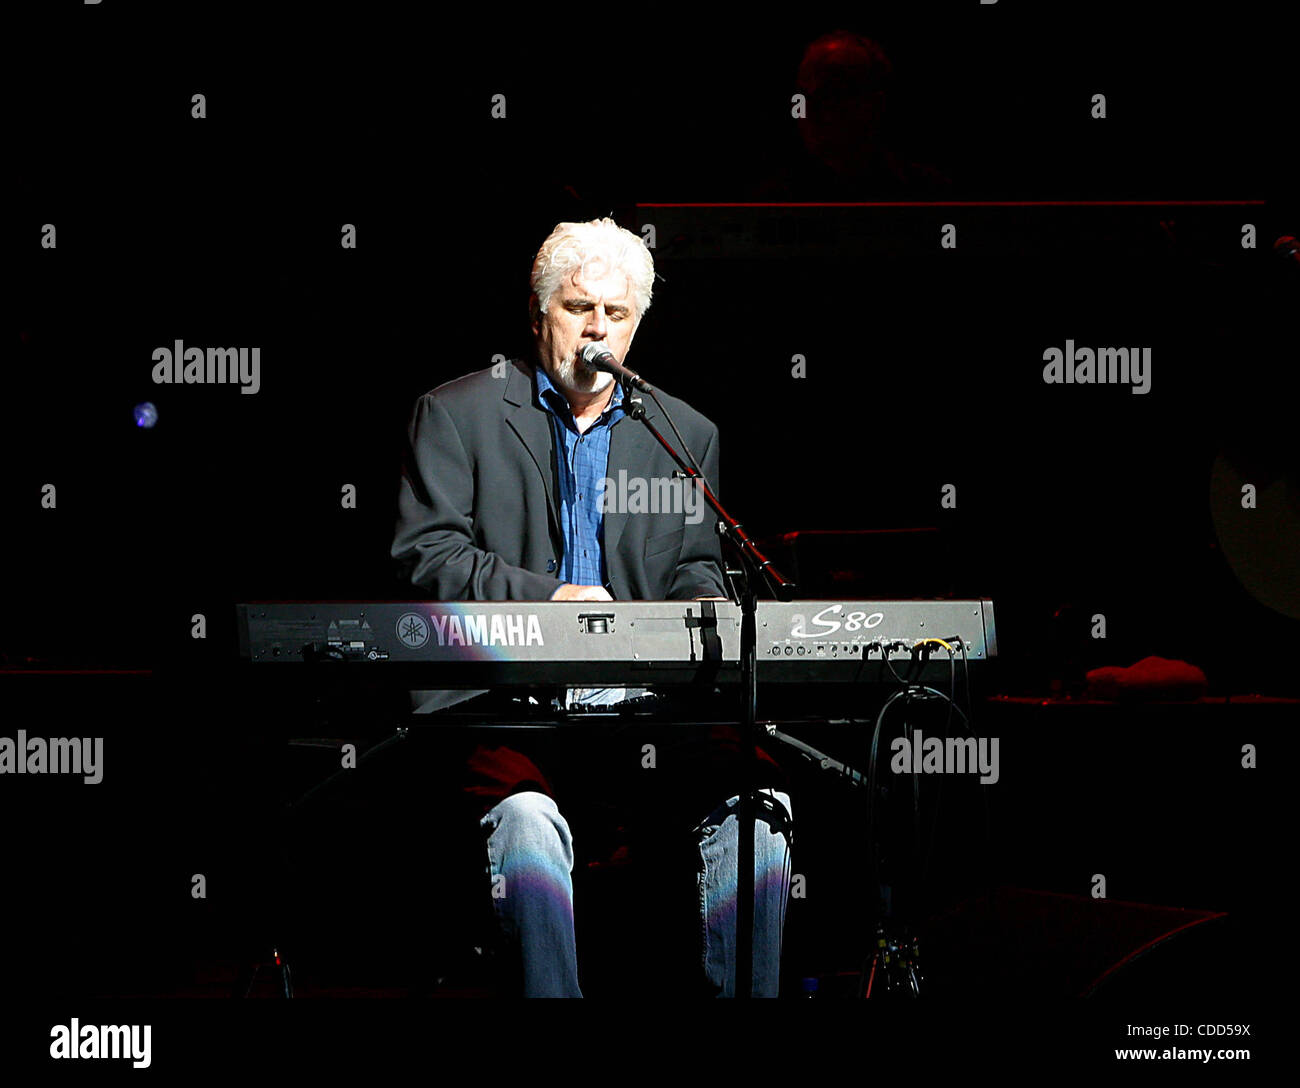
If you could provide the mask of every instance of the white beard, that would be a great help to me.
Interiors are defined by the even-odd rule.
[[[557,364],[555,378],[562,391],[582,393],[598,393],[608,388],[614,381],[613,375],[587,367],[577,359],[577,348],[566,356]]]

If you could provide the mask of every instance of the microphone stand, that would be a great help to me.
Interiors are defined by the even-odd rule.
[[[794,583],[784,577],[760,551],[738,521],[727,512],[704,480],[702,474],[687,462],[648,419],[643,401],[625,384],[624,408],[627,414],[641,422],[689,480],[693,482],[718,518],[717,532],[735,547],[745,572],[736,591],[742,615],[740,645],[741,686],[741,731],[743,778],[738,811],[738,840],[734,997],[751,998],[753,989],[754,845],[758,767],[756,753],[758,738],[756,668],[757,654],[756,631],[757,583],[762,577],[778,600],[790,600],[795,590]],[[660,410],[672,421],[660,403]]]

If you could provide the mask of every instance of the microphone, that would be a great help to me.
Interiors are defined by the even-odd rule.
[[[609,373],[644,393],[654,393],[653,388],[638,375],[618,362],[604,342],[594,342],[581,351],[581,360],[589,368]]]

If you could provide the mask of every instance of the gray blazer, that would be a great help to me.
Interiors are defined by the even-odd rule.
[[[563,583],[558,575],[565,545],[559,518],[557,463],[550,415],[537,401],[532,366],[518,360],[508,366],[503,380],[485,369],[445,384],[418,398],[408,432],[399,497],[399,515],[391,551],[403,578],[435,600],[547,600]],[[632,513],[609,511],[604,516],[604,555],[612,596],[626,600],[674,600],[725,594],[715,515],[698,499],[702,517],[692,525],[679,502],[659,502],[659,512]],[[651,480],[669,480],[677,467],[640,422],[624,416],[611,430],[607,477],[618,481],[620,472]],[[716,425],[679,399],[658,393],[717,494],[719,443]],[[671,429],[647,396],[647,415],[671,442]],[[684,496],[685,481],[677,482],[678,495]]]
[[[442,385],[418,398],[410,423],[399,494],[399,514],[391,552],[403,579],[434,600],[547,600],[563,583],[558,575],[564,548],[557,495],[559,489],[551,418],[538,401],[532,364],[514,360],[499,379],[488,368]],[[609,587],[616,600],[676,600],[726,595],[715,515],[698,499],[702,517],[692,524],[681,504],[660,502],[658,512],[605,512],[604,553]],[[625,415],[611,430],[607,477],[618,481],[620,472],[650,480],[670,480],[676,466],[641,423]],[[658,392],[715,491],[719,493],[719,440],[716,425],[682,401]],[[478,693],[416,693],[417,707],[425,713]],[[648,396],[647,415],[670,441],[674,441],[666,421]]]

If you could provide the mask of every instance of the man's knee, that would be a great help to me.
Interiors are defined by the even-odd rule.
[[[538,856],[558,857],[570,872],[573,864],[572,841],[570,829],[554,800],[545,794],[533,790],[511,794],[496,805],[483,817],[481,824],[492,841],[504,843],[512,852],[527,851]]]
[[[754,812],[756,838],[762,838],[761,832],[783,837],[787,843],[793,839],[792,801],[787,793],[772,789],[764,789],[757,792],[757,802]],[[734,796],[716,809],[697,826],[696,833],[707,837],[722,826],[733,830],[738,823],[740,797]]]

